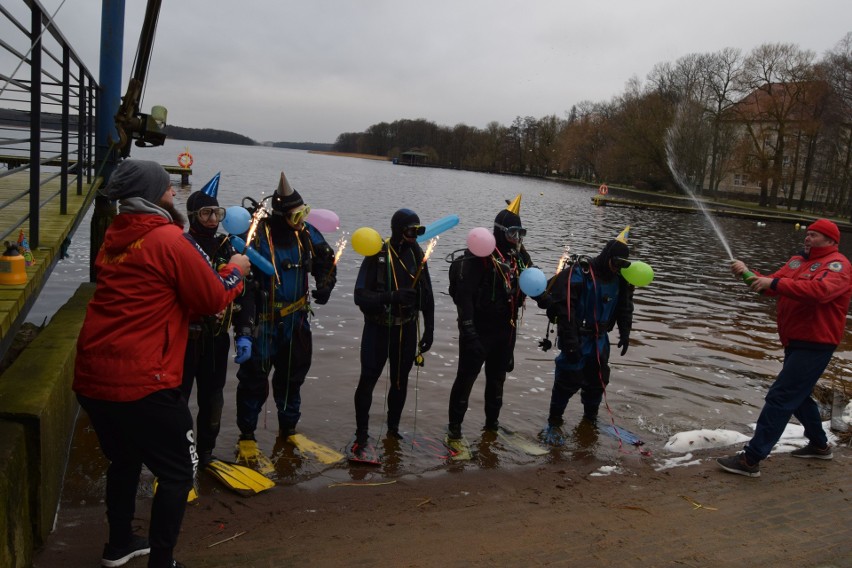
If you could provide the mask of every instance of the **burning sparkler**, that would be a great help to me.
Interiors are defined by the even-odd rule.
[[[435,248],[436,247],[439,236],[436,236],[429,240],[429,241],[424,252],[423,258],[419,266],[412,282],[412,288],[415,288],[422,272],[422,270]]]
[[[347,243],[346,232],[337,240],[336,245],[336,252],[335,252],[333,264],[336,266],[344,250]]]
[[[567,264],[570,257],[570,246],[566,246],[557,264],[555,273],[557,274],[562,271]]]

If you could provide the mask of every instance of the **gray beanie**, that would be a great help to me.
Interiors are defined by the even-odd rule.
[[[140,197],[153,204],[157,204],[170,185],[170,176],[161,165],[153,161],[127,159],[118,165],[113,172],[105,189],[107,195],[110,199],[115,200],[133,197]]]

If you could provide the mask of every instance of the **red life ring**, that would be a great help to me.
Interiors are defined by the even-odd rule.
[[[598,190],[599,194],[603,195],[607,195],[608,193],[608,188],[606,184],[601,184]]]
[[[177,160],[178,165],[184,168],[188,168],[192,166],[193,162],[193,158],[191,154],[187,151],[182,153],[178,155]]]

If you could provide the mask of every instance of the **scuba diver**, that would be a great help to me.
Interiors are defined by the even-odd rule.
[[[310,297],[319,305],[326,304],[336,283],[336,267],[333,250],[314,226],[304,220],[311,210],[281,172],[279,184],[271,200],[271,214],[267,214],[262,204],[254,203],[252,227],[247,238],[251,246],[274,267],[274,274],[267,275],[258,270],[254,271],[254,283],[237,302],[239,310],[235,315],[238,372],[237,401],[237,423],[240,433],[238,460],[250,464],[261,458],[254,435],[261,410],[269,394],[268,374],[273,367],[272,390],[277,409],[280,436],[287,437],[294,435],[300,417],[301,389],[311,365],[312,355],[312,337],[309,319],[311,314]],[[315,288],[309,295],[309,275],[314,278]]]
[[[513,352],[516,339],[518,312],[526,297],[520,289],[519,274],[533,263],[522,242],[527,230],[522,227],[519,214],[521,198],[520,193],[506,208],[498,213],[494,221],[493,233],[496,243],[495,250],[488,256],[478,257],[466,249],[463,256],[452,260],[450,271],[450,294],[457,308],[459,333],[459,355],[457,373],[451,390],[447,436],[448,440],[460,440],[462,436],[461,426],[468,407],[468,401],[474,383],[484,363],[485,369],[485,430],[496,431],[502,403],[503,388],[507,373],[514,368]]]
[[[617,326],[619,334],[618,346],[622,357],[627,352],[633,316],[633,286],[626,281],[620,273],[621,268],[629,266],[627,238],[629,231],[628,226],[616,239],[610,240],[597,257],[574,256],[560,272],[550,279],[546,292],[537,300],[539,307],[547,310],[548,318],[557,325],[557,345],[560,351],[555,360],[555,378],[551,396],[548,423],[543,435],[547,442],[558,444],[562,439],[558,429],[564,424],[563,414],[571,397],[580,389],[584,420],[596,423],[599,408],[610,377],[609,357],[610,347],[608,332]]]
[[[390,386],[387,398],[387,434],[389,438],[402,439],[398,429],[407,393],[408,376],[416,358],[421,365],[421,354],[429,350],[433,342],[434,322],[434,300],[431,281],[424,253],[416,239],[426,231],[417,214],[409,209],[398,209],[391,218],[392,235],[377,254],[364,258],[357,277],[353,299],[364,315],[364,326],[360,350],[361,372],[354,398],[356,417],[356,433],[352,453],[357,456],[367,445],[369,417],[373,390],[387,361],[390,366]],[[424,329],[421,336],[419,322],[419,312],[423,314]]]
[[[220,430],[222,411],[224,403],[223,391],[226,380],[230,342],[229,329],[234,304],[230,304],[217,315],[201,317],[190,322],[189,335],[184,363],[181,390],[185,398],[189,401],[195,381],[197,388],[196,444],[199,458],[199,468],[204,469],[212,460],[218,434]],[[218,233],[218,228],[225,215],[225,209],[220,207],[217,199],[220,177],[219,172],[199,191],[193,192],[187,199],[186,206],[189,222],[189,234],[204,252],[212,268],[217,269],[236,253],[227,235]]]

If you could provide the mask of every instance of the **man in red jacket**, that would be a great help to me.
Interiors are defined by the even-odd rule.
[[[186,401],[180,390],[190,317],[220,313],[243,290],[243,277],[251,269],[247,256],[236,254],[217,274],[195,243],[182,232],[184,219],[173,205],[174,192],[165,169],[154,161],[126,160],[117,167],[105,188],[109,198],[119,200],[119,212],[105,234],[104,243],[96,258],[97,282],[78,341],[73,390],[89,417],[109,464],[105,497],[110,534],[100,564],[107,567],[121,566],[134,557],[150,553],[148,567],[181,567],[172,557],[198,461],[193,435],[193,420]],[[152,505],[148,539],[132,534],[137,488],[143,463],[159,479]]]
[[[846,314],[852,297],[852,272],[849,260],[838,251],[840,232],[836,224],[826,219],[819,219],[808,227],[802,254],[793,256],[780,270],[766,277],[756,273],[749,281],[750,289],[768,296],[777,296],[777,326],[784,352],[783,368],[765,397],[766,402],[758,419],[754,435],[740,454],[717,459],[717,463],[727,472],[753,477],[760,476],[759,462],[767,457],[781,436],[792,415],[802,424],[808,445],[792,452],[793,457],[829,460],[834,456],[823,428],[818,406],[811,396],[812,390],[828,364],[845,331]],[[732,272],[739,277],[749,270],[741,260],[732,263]]]

